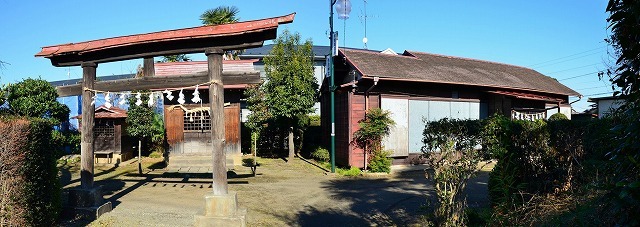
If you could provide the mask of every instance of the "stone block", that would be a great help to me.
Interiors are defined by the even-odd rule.
[[[96,219],[105,213],[112,211],[112,206],[111,202],[106,202],[104,201],[101,187],[95,187],[90,189],[78,188],[69,189],[69,205],[74,211],[76,216],[78,216],[84,219],[92,220]]]
[[[215,195],[212,193],[205,195],[205,208],[203,213],[195,216],[195,226],[238,226],[242,227],[246,226],[246,218],[247,210],[243,208],[238,208],[237,203],[237,192],[230,192],[226,195]]]
[[[88,189],[80,188],[75,188],[69,189],[69,205],[73,207],[79,207],[77,208],[86,207],[90,207],[99,206],[105,203],[104,202],[102,191],[100,186]]]
[[[205,195],[205,211],[204,216],[227,216],[234,215],[237,210],[237,193],[233,192],[230,192],[226,195],[216,195],[212,193]]]
[[[87,207],[79,207],[81,208],[75,207],[74,209],[76,216],[80,217],[87,220],[95,220],[101,216],[102,215],[111,211],[112,209],[112,204],[111,202],[107,202],[99,206]]]

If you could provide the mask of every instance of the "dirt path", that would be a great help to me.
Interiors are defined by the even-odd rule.
[[[331,226],[408,225],[415,224],[423,211],[420,207],[426,204],[426,199],[431,188],[421,171],[403,172],[383,177],[346,177],[325,175],[323,171],[297,159],[287,163],[278,159],[261,159],[257,177],[251,177],[249,168],[239,167],[229,180],[229,190],[238,192],[239,205],[248,208],[247,226]],[[114,173],[106,174],[97,180],[97,184],[102,185],[106,191],[105,198],[113,202],[114,209],[90,224],[94,226],[192,226],[195,215],[204,208],[203,196],[210,191],[210,180],[206,174],[167,178],[161,170],[150,171],[145,178],[129,174],[125,171],[112,171]]]

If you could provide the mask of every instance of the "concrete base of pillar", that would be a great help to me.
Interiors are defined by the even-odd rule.
[[[215,195],[212,193],[205,195],[205,206],[204,213],[201,213],[195,216],[195,226],[231,226],[246,227],[246,216],[247,212],[246,208],[238,208],[237,203],[237,192],[230,192],[226,195]]]
[[[69,205],[74,211],[74,215],[83,218],[83,219],[94,220],[98,218],[105,213],[112,211],[112,206],[111,202],[106,202],[104,201],[101,187],[95,187],[90,189],[77,188],[69,189]]]

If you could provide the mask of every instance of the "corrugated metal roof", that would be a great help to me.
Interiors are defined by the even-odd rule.
[[[253,57],[263,57],[266,55],[268,55],[272,48],[273,48],[274,44],[268,44],[270,45],[265,45],[261,47],[246,49],[243,53],[238,56],[243,59]],[[316,45],[312,46],[312,51],[316,57],[322,57],[326,56],[330,54],[330,47],[328,46],[319,46]]]
[[[340,49],[340,53],[365,77],[376,77],[399,80],[452,84],[471,85],[498,88],[505,88],[575,96],[581,95],[555,80],[534,70],[518,66],[480,60],[432,54],[412,51],[406,51],[401,55],[395,55],[383,54],[378,52],[349,49]]]
[[[103,76],[97,77],[96,81],[105,81],[112,80],[127,79],[134,78],[136,74],[120,74],[122,75],[117,75]],[[56,87],[60,86],[71,85],[77,84],[81,82],[81,79],[67,79],[69,80],[64,80],[48,82],[53,86]]]
[[[258,31],[268,29],[277,28],[279,24],[288,23],[293,21],[295,13],[284,16],[250,21],[227,24],[208,26],[203,26],[141,34],[116,37],[82,42],[42,47],[41,51],[34,56],[39,57],[51,57],[61,55],[75,54],[79,55],[90,52],[119,47],[153,43],[164,41],[169,41],[195,39],[207,38],[234,35],[246,33],[252,31]]]
[[[155,75],[159,76],[178,75],[193,74],[208,71],[208,61],[188,61],[186,62],[177,62],[155,63]],[[253,64],[257,59],[255,60],[227,60],[223,61],[223,71],[255,71]]]

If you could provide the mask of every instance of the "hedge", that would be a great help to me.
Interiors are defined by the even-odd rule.
[[[61,209],[61,187],[58,179],[55,153],[52,149],[51,138],[52,126],[50,121],[33,118],[34,119],[0,117],[0,192],[2,196],[0,200],[0,222],[5,225],[12,226],[51,226],[55,224]]]
[[[584,186],[597,182],[601,185],[612,185],[611,177],[601,177],[617,175],[612,167],[615,163],[610,162],[606,154],[615,149],[616,133],[611,129],[615,123],[613,119],[593,119],[589,121],[573,121],[558,119],[546,121],[541,120],[533,121],[513,120],[497,115],[485,120],[466,120],[444,119],[433,122],[426,122],[423,140],[424,144],[423,151],[426,155],[442,153],[442,144],[449,144],[457,151],[464,151],[466,147],[473,147],[480,142],[482,149],[478,150],[478,160],[495,159],[497,162],[490,175],[488,184],[490,201],[494,215],[492,221],[498,225],[510,224],[517,225],[529,225],[533,223],[523,220],[524,216],[521,212],[528,212],[521,208],[535,197],[563,193],[572,193],[578,190],[583,190]]]

